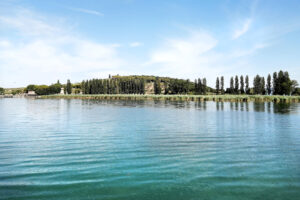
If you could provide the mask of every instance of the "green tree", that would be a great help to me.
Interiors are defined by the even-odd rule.
[[[241,74],[240,79],[240,90],[241,94],[244,94],[245,93],[244,88],[244,78]]]
[[[55,84],[53,84],[49,86],[49,94],[56,94],[60,93],[61,88],[61,84],[57,83]]]
[[[237,75],[235,77],[235,88],[234,89],[236,94],[240,93],[239,92],[239,79]]]
[[[278,85],[277,72],[274,72],[273,75],[273,95],[274,95],[278,94],[279,90],[278,92]]]
[[[289,73],[287,71],[283,73],[283,81],[279,84],[281,84],[282,95],[290,95],[292,91],[292,82],[289,77]]]
[[[231,77],[230,82],[230,93],[233,94],[234,90],[234,81],[233,77]]]
[[[250,94],[249,82],[249,78],[247,74],[246,76],[245,79],[245,90],[246,94]]]
[[[45,85],[38,85],[40,86],[36,86],[35,91],[37,95],[48,95],[49,93],[49,86]]]
[[[221,76],[221,92],[223,95],[224,91],[224,78],[225,77]]]
[[[267,85],[266,86],[267,90],[267,94],[270,95],[271,93],[271,76],[272,75],[268,74],[267,81]]]
[[[203,92],[203,87],[202,83],[201,78],[198,78],[198,89],[197,93],[200,94],[204,93]]]
[[[294,94],[296,90],[299,85],[297,81],[296,80],[292,80],[291,83],[291,93]]]
[[[220,87],[219,78],[220,77],[217,77],[216,82],[216,94],[219,94]]]
[[[261,89],[260,87],[260,93],[264,95],[266,93],[265,86],[265,78],[264,77],[260,77],[260,85]]]
[[[71,94],[72,92],[72,85],[69,79],[67,81],[66,90],[67,94]]]
[[[253,90],[254,94],[261,94],[262,90],[261,82],[262,84],[261,77],[258,75],[256,75],[253,81]]]
[[[206,94],[207,90],[207,83],[206,78],[203,78],[203,92],[202,90],[203,94]]]
[[[0,95],[3,95],[5,92],[4,88],[0,87]]]
[[[25,92],[32,91],[36,91],[36,85],[31,84],[27,86],[25,90]]]
[[[160,81],[157,77],[154,83],[154,90],[155,94],[161,94],[161,88]]]

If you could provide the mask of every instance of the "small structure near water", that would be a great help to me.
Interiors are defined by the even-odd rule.
[[[28,91],[27,96],[36,96],[36,95],[35,91]]]
[[[60,93],[62,95],[66,94],[64,92],[64,88],[62,86]]]

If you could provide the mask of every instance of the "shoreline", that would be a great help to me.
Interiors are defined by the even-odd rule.
[[[197,101],[195,102],[204,101],[227,102],[263,102],[286,103],[295,103],[300,102],[300,96],[282,96],[276,95],[272,96],[264,95],[147,95],[125,94],[90,94],[88,95],[51,95],[37,96],[36,99],[80,99],[103,100],[156,100],[179,101]]]

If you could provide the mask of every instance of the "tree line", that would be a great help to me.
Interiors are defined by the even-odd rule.
[[[178,79],[164,77],[142,76],[131,76],[123,77],[119,76],[106,79],[96,79],[86,80],[82,81],[81,86],[83,94],[145,94],[149,90],[153,90],[154,95],[155,94],[206,94],[207,91],[211,91],[211,88],[208,88],[206,84],[206,78],[201,79],[197,79],[196,83],[191,82],[190,80]],[[152,84],[153,88],[150,88]]]
[[[0,87],[0,95],[3,95],[5,92],[4,88]]]
[[[28,85],[24,92],[35,91],[37,95],[59,94],[63,87],[66,94],[78,93],[87,94],[140,94],[151,93],[151,91],[155,94],[194,94],[198,95],[203,94],[241,94],[282,95],[288,95],[292,94],[296,95],[300,95],[300,88],[297,88],[298,84],[296,80],[291,80],[288,72],[284,72],[282,71],[272,73],[274,75],[269,74],[266,79],[262,76],[256,75],[253,80],[253,87],[250,88],[248,75],[231,77],[229,81],[229,87],[225,89],[224,76],[218,77],[216,79],[215,89],[207,86],[206,78],[198,78],[193,82],[188,79],[179,79],[166,77],[146,76],[111,76],[107,79],[96,79],[84,80],[80,83],[73,84],[68,79],[66,84],[62,84],[58,81],[54,84],[48,85]]]
[[[269,73],[267,77],[267,81],[263,76],[256,75],[253,80],[253,86],[252,90],[249,86],[249,78],[247,74],[245,77],[245,81],[243,75],[239,77],[237,76],[230,78],[230,87],[224,90],[224,78],[225,77],[221,76],[220,80],[218,76],[216,79],[216,85],[215,90],[216,94],[225,94],[223,93],[232,94],[252,94],[269,95],[273,94],[274,95],[282,95],[299,94],[299,88],[297,88],[298,84],[296,80],[291,80],[288,72],[283,72],[281,69],[278,73],[276,72],[273,73],[273,78]]]
[[[82,81],[81,86],[83,95],[84,94],[145,94],[145,81],[142,79],[90,79],[92,80],[88,80]]]

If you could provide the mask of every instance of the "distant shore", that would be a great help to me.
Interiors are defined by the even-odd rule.
[[[276,95],[272,96],[262,95],[143,95],[121,94],[95,94],[93,95],[51,95],[37,96],[38,99],[83,99],[106,100],[157,100],[180,101],[205,101],[228,102],[262,102],[289,103],[293,103],[300,102],[300,96],[282,96]]]

